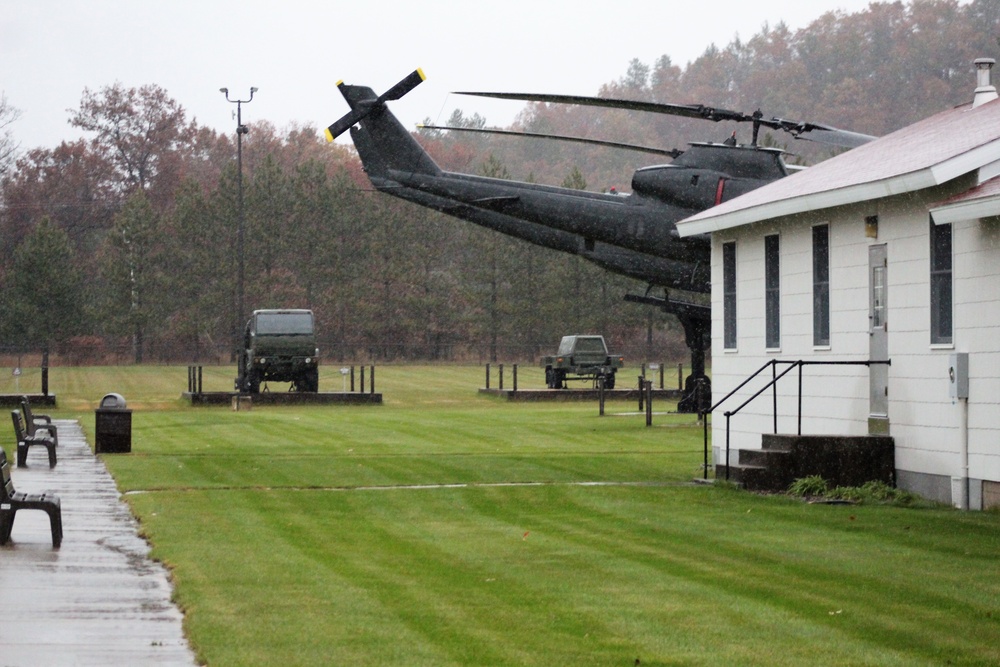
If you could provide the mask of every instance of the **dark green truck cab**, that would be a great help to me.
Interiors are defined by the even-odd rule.
[[[270,309],[254,311],[245,328],[243,345],[239,354],[236,390],[245,393],[256,394],[260,392],[261,384],[268,381],[292,382],[291,390],[300,392],[318,392],[318,352],[312,311],[303,309]]]

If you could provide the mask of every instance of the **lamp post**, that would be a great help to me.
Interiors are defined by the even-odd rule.
[[[251,86],[249,100],[230,99],[228,88],[223,87],[219,90],[226,96],[227,101],[237,105],[237,127],[238,157],[238,212],[237,245],[238,274],[237,279],[237,308],[234,321],[233,336],[234,349],[240,349],[238,343],[241,319],[244,315],[244,219],[243,196],[242,145],[242,136],[249,132],[248,127],[242,124],[241,115],[241,104],[250,102],[258,88]]]

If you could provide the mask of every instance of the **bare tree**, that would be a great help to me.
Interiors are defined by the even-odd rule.
[[[0,177],[4,176],[12,164],[19,145],[14,139],[9,129],[10,125],[19,119],[21,114],[20,110],[9,104],[5,95],[0,92]]]

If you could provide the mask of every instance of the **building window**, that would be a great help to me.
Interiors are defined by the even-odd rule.
[[[737,345],[737,326],[736,309],[737,305],[736,292],[736,242],[725,242],[722,247],[723,257],[723,311],[724,333],[724,349],[735,349]]]
[[[930,226],[930,316],[931,344],[951,344],[953,340],[953,303],[952,280],[952,225],[948,224],[936,225],[931,221]]]
[[[813,274],[813,346],[828,346],[830,342],[830,291],[829,276],[830,272],[829,251],[829,225],[819,225],[812,228]]]
[[[778,235],[769,235],[764,238],[765,262],[765,346],[769,349],[776,349],[780,347],[780,283],[779,256],[780,244]]]

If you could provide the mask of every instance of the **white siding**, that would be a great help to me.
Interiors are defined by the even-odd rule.
[[[991,219],[956,223],[952,237],[955,249],[955,333],[956,349],[969,352],[970,395],[969,404],[969,455],[970,475],[980,479],[1000,481],[1000,219]]]
[[[968,351],[970,372],[969,435],[970,478],[1000,481],[1000,219],[970,221],[953,226],[954,346],[930,345],[929,223],[928,204],[950,195],[949,188],[937,188],[920,196],[895,197],[878,203],[878,239],[866,238],[864,217],[872,214],[873,205],[838,208],[819,215],[799,215],[716,234],[713,240],[713,285],[721,285],[721,242],[737,241],[738,350],[722,350],[721,290],[713,290],[712,386],[716,402],[769,360],[866,360],[869,355],[868,246],[886,244],[888,261],[889,415],[891,434],[895,439],[897,469],[918,473],[947,476],[960,475],[960,406],[949,398],[947,373],[950,353]],[[862,366],[805,367],[803,389],[803,433],[866,434],[869,409],[868,369]],[[811,226],[820,223],[830,224],[831,292],[831,339],[829,348],[815,349],[812,344],[812,273]],[[781,234],[781,351],[765,351],[763,237],[775,233]],[[759,448],[761,433],[772,431],[772,404],[770,390],[730,420],[732,448]],[[794,372],[779,384],[779,432],[796,431],[798,377]],[[713,443],[718,461],[725,444],[725,410],[733,410],[770,379],[770,370],[764,376],[731,399],[712,416]]]
[[[715,238],[714,257],[721,257],[721,241],[737,241],[738,321],[739,342],[737,352],[722,350],[721,337],[713,333],[713,391],[716,401],[771,360],[793,361],[805,358],[835,361],[868,359],[867,243],[858,241],[849,229],[824,218],[798,217],[787,223],[733,231],[724,238]],[[867,431],[868,377],[866,366],[808,366],[803,369],[803,433],[863,434]],[[817,350],[813,345],[812,225],[830,222],[831,281],[831,345]],[[765,350],[764,323],[763,236],[775,233],[781,234],[781,351]],[[773,431],[773,398],[769,389],[730,420],[731,448],[759,448],[761,433]],[[778,382],[778,430],[785,433],[798,431],[798,371],[792,371]],[[725,446],[725,411],[735,409],[771,380],[770,369],[720,407],[713,418],[713,441],[718,461]],[[721,293],[713,294],[713,332],[721,330]],[[722,275],[713,276],[713,284],[719,284]],[[778,365],[779,374],[788,365]]]

